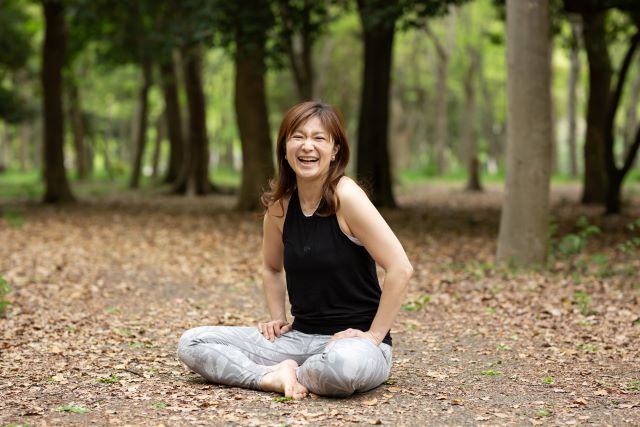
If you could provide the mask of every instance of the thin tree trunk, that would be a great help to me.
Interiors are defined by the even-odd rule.
[[[159,171],[159,162],[161,150],[162,143],[166,136],[166,119],[167,115],[166,110],[157,118],[156,127],[156,138],[153,155],[152,162],[152,176],[154,179],[157,178]]]
[[[482,55],[482,51],[478,51],[479,84],[483,102],[482,121],[483,132],[488,142],[488,162],[487,166],[489,173],[497,173],[503,156],[502,151],[502,144],[496,129],[494,109],[494,99],[487,80],[486,71],[484,64],[484,59]]]
[[[634,133],[639,123],[637,113],[638,115],[638,104],[640,104],[640,57],[637,58],[635,70],[636,74],[632,84],[629,102],[625,115],[625,129],[624,133],[625,137],[625,152],[628,152],[634,139],[633,140]]]
[[[589,65],[589,94],[587,112],[587,123],[586,138],[584,148],[584,175],[582,199],[583,204],[599,204],[604,202],[606,198],[607,178],[604,157],[604,143],[605,125],[609,104],[612,68],[606,41],[605,14],[600,12],[586,12],[582,14],[583,20],[583,37]]]
[[[43,58],[41,76],[43,91],[44,134],[43,149],[45,188],[44,203],[55,203],[70,202],[74,200],[65,170],[63,149],[64,145],[64,118],[62,102],[63,87],[62,76],[65,54],[65,27],[63,2],[54,0],[44,0],[43,5],[45,20],[45,35],[43,47]]]
[[[391,208],[396,206],[393,194],[390,161],[388,151],[389,100],[393,40],[395,29],[395,20],[388,17],[382,20],[375,16],[375,11],[386,2],[374,0],[358,0],[358,7],[364,34],[364,68],[360,115],[358,126],[357,172],[358,178],[364,181],[370,187],[373,203],[378,206]]]
[[[628,150],[625,154],[624,162],[622,167],[618,168],[616,164],[615,153],[615,119],[620,103],[624,89],[625,83],[632,60],[634,54],[640,44],[640,24],[638,30],[632,37],[619,70],[614,91],[610,99],[608,112],[605,124],[605,128],[604,149],[608,183],[607,194],[605,204],[607,214],[616,214],[621,212],[621,192],[623,180],[635,161],[638,150],[640,147],[640,128],[638,128],[635,139]]]
[[[165,105],[167,130],[170,144],[169,157],[167,172],[164,181],[167,183],[177,183],[184,160],[184,153],[185,149],[183,133],[183,120],[182,120],[178,94],[178,83],[174,61],[170,60],[161,64],[162,89]]]
[[[68,109],[72,133],[73,143],[75,150],[75,164],[78,178],[82,180],[86,179],[88,173],[87,162],[87,155],[85,147],[85,134],[79,90],[73,76],[67,79],[68,87],[68,97],[69,105]]]
[[[508,105],[507,134],[507,163],[505,192],[499,232],[497,256],[499,261],[512,262],[517,265],[532,265],[545,263],[547,253],[547,244],[550,176],[551,134],[549,44],[549,9],[547,0],[507,0],[507,61],[508,65],[507,100]]]
[[[183,48],[183,68],[188,110],[188,131],[186,148],[184,152],[183,161],[184,167],[173,191],[190,195],[204,195],[209,193],[214,189],[209,179],[209,151],[206,124],[206,108],[202,80],[202,51],[199,45]]]
[[[268,180],[275,173],[272,158],[272,144],[269,125],[265,86],[265,54],[264,45],[258,45],[248,46],[238,43],[235,61],[236,68],[235,93],[235,105],[236,117],[242,145],[242,182],[237,207],[241,210],[255,210],[261,208],[260,195]]]
[[[569,160],[569,169],[571,178],[576,178],[578,174],[577,147],[577,89],[580,78],[580,60],[579,56],[580,48],[580,40],[581,26],[580,22],[575,19],[571,21],[571,28],[572,34],[570,52],[570,70],[568,88],[569,92],[568,97],[568,117],[569,129],[568,138]]]
[[[448,166],[446,157],[446,153],[448,148],[448,100],[449,92],[448,90],[449,58],[455,44],[456,24],[455,14],[452,11],[447,18],[447,33],[445,45],[442,44],[431,30],[429,26],[424,26],[427,34],[433,42],[437,53],[436,78],[435,91],[436,95],[435,100],[435,115],[434,139],[436,174],[440,175],[446,173]]]
[[[479,163],[477,141],[477,134],[475,130],[476,104],[475,88],[474,84],[479,61],[478,57],[480,54],[475,49],[469,48],[470,62],[464,79],[465,101],[462,124],[462,144],[465,150],[465,157],[468,173],[467,177],[466,190],[475,192],[482,191],[480,179]]]
[[[29,150],[31,145],[32,137],[32,130],[29,122],[23,122],[20,126],[20,146],[19,153],[20,171],[24,173],[27,171],[28,167]]]
[[[295,80],[299,98],[302,101],[313,99],[313,70],[311,56],[311,47],[308,35],[304,34],[294,34],[289,41],[288,50],[290,60]]]
[[[8,151],[10,147],[10,143],[9,142],[7,125],[0,122],[0,174],[5,172],[8,168],[9,163],[8,158]]]
[[[136,123],[134,129],[134,142],[135,152],[131,176],[129,185],[131,189],[135,189],[139,187],[145,148],[147,139],[146,137],[148,122],[148,94],[151,84],[151,63],[148,58],[143,60],[141,64],[142,76],[142,85],[139,90],[138,107],[136,118]]]

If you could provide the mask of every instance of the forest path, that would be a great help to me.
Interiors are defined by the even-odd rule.
[[[261,225],[259,216],[229,212],[233,198],[182,199],[157,196],[141,200],[119,196],[62,208],[5,203],[13,213],[0,221],[0,272],[13,289],[6,317],[0,321],[0,423],[39,425],[368,425],[510,425],[553,424],[637,425],[640,418],[640,256],[617,251],[615,246],[631,238],[623,226],[640,217],[637,200],[624,216],[604,218],[597,209],[576,206],[577,190],[569,186],[554,190],[554,212],[561,235],[575,232],[576,219],[583,214],[606,232],[589,238],[582,255],[556,262],[550,271],[520,271],[492,265],[499,218],[500,189],[491,187],[484,194],[467,194],[445,186],[416,188],[399,198],[406,209],[384,213],[406,248],[416,270],[408,300],[394,327],[394,365],[390,381],[371,392],[346,399],[309,398],[298,402],[278,402],[277,395],[207,384],[185,369],[174,356],[180,332],[194,326],[208,324],[253,325],[267,316],[259,283]]]

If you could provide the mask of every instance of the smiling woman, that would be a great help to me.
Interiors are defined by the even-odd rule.
[[[261,199],[266,209],[263,226],[263,284],[271,320],[252,327],[206,326],[188,330],[181,338],[178,351],[179,358],[195,372],[216,383],[283,393],[297,399],[312,393],[329,396],[345,396],[377,387],[388,377],[391,367],[391,338],[389,331],[405,296],[412,268],[399,241],[360,187],[344,174],[349,158],[349,149],[340,113],[329,105],[317,102],[306,102],[292,107],[285,115],[279,131],[277,147],[278,175]],[[376,262],[386,271],[382,291],[376,273]],[[287,290],[294,322],[289,324],[285,308]]]

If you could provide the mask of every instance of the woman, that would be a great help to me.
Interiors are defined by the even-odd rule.
[[[326,396],[345,396],[377,387],[388,377],[391,367],[391,339],[389,331],[405,296],[412,268],[399,241],[360,187],[344,174],[349,158],[349,150],[341,116],[332,106],[318,102],[304,102],[293,107],[286,113],[279,131],[277,146],[278,175],[262,198],[266,211],[263,224],[263,284],[271,320],[254,327],[200,327],[189,330],[181,338],[178,351],[179,357],[187,366],[207,379],[217,383],[282,393],[296,399],[304,398],[309,392]],[[376,274],[375,262],[385,270],[384,291],[380,287]],[[287,289],[294,321],[289,323],[284,309]]]

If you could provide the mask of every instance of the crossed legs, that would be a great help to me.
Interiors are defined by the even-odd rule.
[[[190,369],[212,382],[253,389],[282,392],[295,398],[303,397],[307,391],[323,396],[347,396],[356,392],[363,392],[378,386],[388,377],[391,366],[391,347],[383,343],[377,347],[363,338],[348,338],[330,342],[331,336],[305,334],[298,331],[289,331],[272,342],[265,339],[255,327],[204,326],[190,329],[181,336],[177,355]]]

